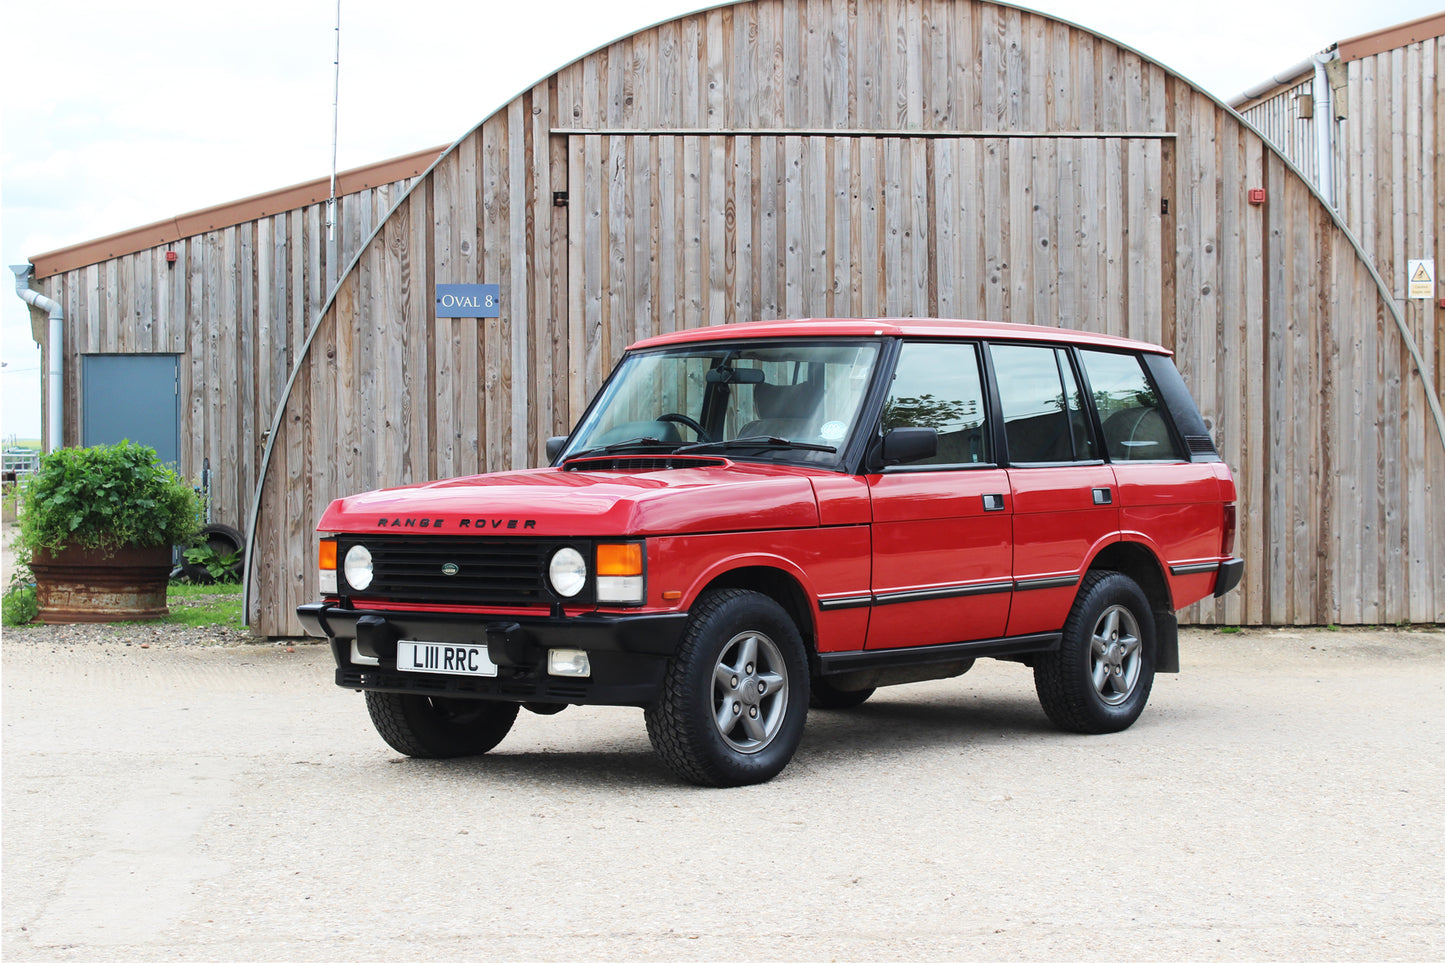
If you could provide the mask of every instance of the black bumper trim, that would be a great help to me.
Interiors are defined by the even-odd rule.
[[[321,602],[297,606],[297,617],[310,635],[334,639],[355,639],[362,618],[372,618],[365,623],[384,627],[398,639],[484,644],[489,643],[489,632],[502,628],[543,652],[552,647],[670,656],[675,653],[688,616],[686,612],[620,615],[590,614],[560,618],[525,615],[495,615],[349,609]]]
[[[685,612],[629,615],[586,614],[575,617],[516,615],[484,615],[358,610],[320,602],[298,606],[297,616],[310,634],[328,637],[337,666],[335,683],[344,688],[469,699],[572,704],[647,706],[659,693],[669,657],[675,653],[688,616]],[[398,639],[459,644],[485,644],[498,672],[494,678],[399,671],[395,668]],[[549,648],[578,649],[588,651],[592,674],[587,677],[553,676],[546,673]],[[379,663],[353,663],[352,642],[359,653]]]
[[[1220,597],[1232,590],[1241,581],[1244,568],[1244,561],[1240,558],[1232,558],[1223,562],[1219,566],[1219,572],[1215,582],[1214,597]]]

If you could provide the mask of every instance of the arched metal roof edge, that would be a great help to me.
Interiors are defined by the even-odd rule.
[[[668,24],[722,8],[757,2],[757,0],[723,0],[677,16],[665,18],[602,43],[524,86],[457,139],[414,179],[406,192],[390,208],[350,260],[311,325],[272,420],[247,521],[246,546],[243,574],[243,622],[250,624],[254,537],[261,499],[268,475],[274,443],[295,383],[323,319],[334,303],[336,296],[374,240],[384,230],[391,217],[429,177],[434,169],[466,140],[541,83],[621,41]],[[1103,40],[1138,56],[1203,95],[1254,134],[1305,186],[1354,248],[1358,259],[1367,267],[1415,365],[1416,376],[1421,380],[1441,444],[1445,448],[1445,416],[1441,409],[1436,388],[1426,377],[1422,355],[1387,285],[1357,238],[1315,186],[1261,131],[1216,95],[1151,56],[1109,36],[1065,18],[1003,0],[974,0],[1043,17]]]

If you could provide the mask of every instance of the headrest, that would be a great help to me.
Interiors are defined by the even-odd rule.
[[[765,419],[806,418],[814,413],[821,397],[821,384],[808,380],[794,385],[758,384],[753,387],[753,400],[758,417]]]

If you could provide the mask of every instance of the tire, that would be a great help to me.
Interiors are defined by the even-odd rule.
[[[197,535],[196,544],[206,546],[219,555],[242,552],[245,545],[244,537],[237,529],[226,524],[213,523],[202,526]],[[187,561],[182,552],[180,570],[183,577],[191,583],[208,584],[216,582],[205,566]],[[233,580],[239,579],[241,568],[239,560],[226,576]]]
[[[845,690],[834,687],[824,678],[818,678],[811,681],[809,702],[811,708],[829,710],[842,710],[859,706],[875,693],[876,688],[871,687],[859,690]]]
[[[648,736],[659,757],[679,778],[702,786],[728,787],[765,782],[776,776],[790,761],[801,738],[808,708],[809,682],[807,658],[802,639],[788,614],[772,599],[755,591],[728,589],[703,593],[694,608],[676,654],[669,662],[660,695],[644,712]]]
[[[1142,590],[1131,578],[1118,572],[1098,571],[1087,574],[1064,627],[1060,650],[1040,655],[1034,669],[1036,690],[1044,712],[1058,728],[1078,733],[1099,734],[1122,731],[1135,723],[1147,703],[1155,672],[1156,637],[1152,610]]]
[[[376,730],[389,746],[404,755],[417,758],[451,758],[484,754],[501,742],[515,722],[520,706],[514,703],[431,697],[420,695],[367,691],[365,695],[367,708]]]

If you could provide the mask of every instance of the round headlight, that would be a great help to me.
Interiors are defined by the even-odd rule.
[[[581,553],[570,547],[564,547],[553,553],[549,564],[548,573],[550,582],[554,590],[563,597],[574,597],[584,588],[587,577],[586,563]]]
[[[344,559],[343,569],[347,585],[356,590],[365,590],[373,580],[373,565],[372,556],[367,548],[361,545],[354,545],[347,552]]]

